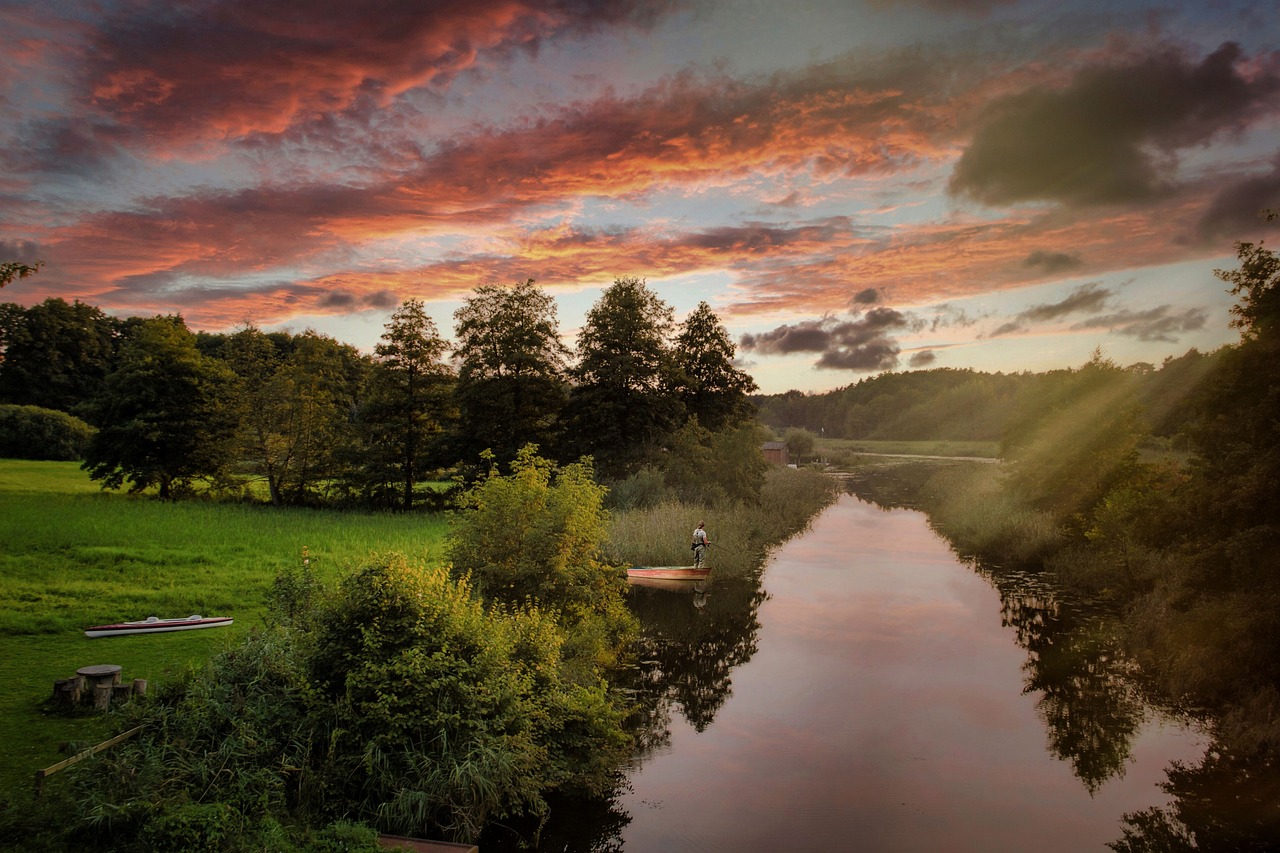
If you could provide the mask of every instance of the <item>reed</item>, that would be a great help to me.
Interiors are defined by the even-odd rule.
[[[615,564],[650,566],[671,566],[692,565],[690,545],[693,530],[700,520],[705,522],[712,543],[707,560],[719,575],[745,575],[758,568],[766,551],[803,529],[817,512],[834,500],[837,489],[831,478],[810,469],[773,468],[769,471],[758,502],[709,506],[671,499],[652,507],[615,511],[610,525],[606,556]]]
[[[940,471],[925,484],[921,497],[933,525],[950,540],[958,551],[967,555],[978,555],[996,563],[1015,565],[1039,564],[1063,547],[1062,533],[1050,514],[1021,505],[1004,486],[1005,473],[997,466],[973,464],[946,468]]]

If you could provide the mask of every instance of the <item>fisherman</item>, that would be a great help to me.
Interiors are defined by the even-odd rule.
[[[701,567],[707,547],[710,544],[704,526],[704,522],[700,521],[693,533],[691,549],[694,555],[694,568]]]

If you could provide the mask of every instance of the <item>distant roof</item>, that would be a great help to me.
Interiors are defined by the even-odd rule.
[[[786,443],[783,441],[767,441],[763,443],[763,448],[767,450],[778,450],[786,448]]]

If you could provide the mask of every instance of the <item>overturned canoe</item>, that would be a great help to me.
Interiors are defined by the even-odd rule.
[[[203,617],[197,614],[188,617],[167,619],[152,616],[143,620],[88,627],[84,632],[87,637],[94,638],[135,634],[167,632],[217,627],[232,624],[233,617]]]
[[[632,567],[627,570],[628,579],[675,580],[702,580],[707,578],[711,572],[711,568],[707,566],[693,567]]]

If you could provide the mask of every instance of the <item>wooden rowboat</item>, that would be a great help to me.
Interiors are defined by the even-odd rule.
[[[693,581],[704,580],[710,575],[711,568],[707,566],[695,567],[632,567],[627,570],[628,579],[677,580]]]
[[[94,638],[135,634],[167,632],[208,628],[230,625],[233,621],[232,617],[203,617],[198,614],[187,617],[167,619],[152,616],[143,620],[88,627],[84,632],[87,637]]]

